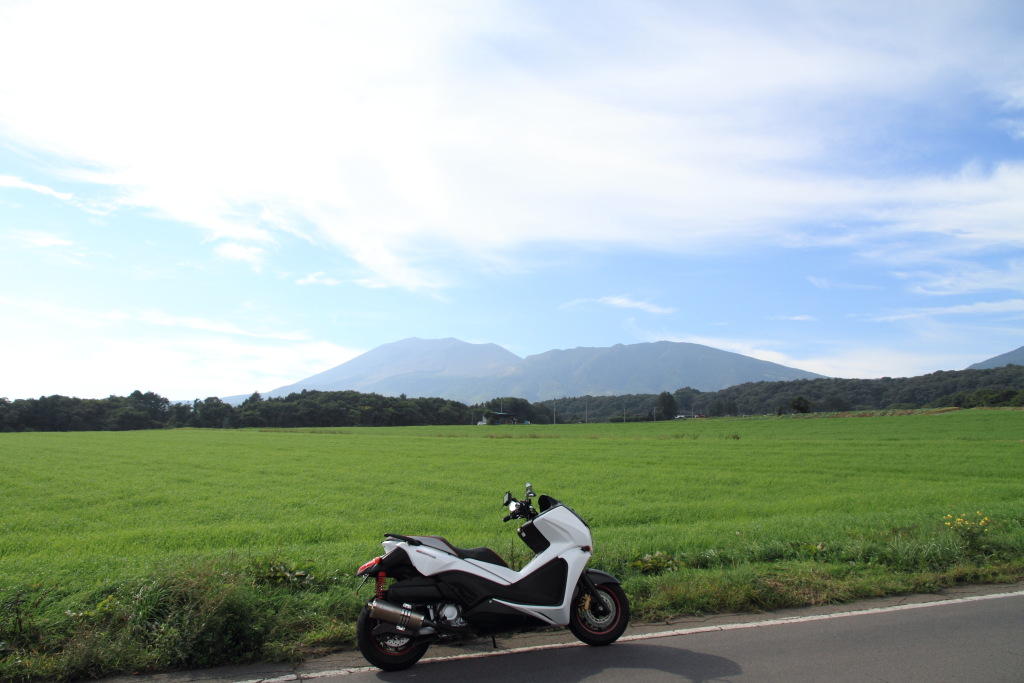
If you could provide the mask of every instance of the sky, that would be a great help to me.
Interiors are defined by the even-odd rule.
[[[667,340],[698,343],[834,377],[904,377],[960,368],[1024,346],[1024,4],[1016,0],[757,0],[289,1],[0,1],[0,395],[13,399],[57,394],[87,398],[151,391],[175,400],[265,392],[334,367],[380,345],[412,337],[497,344],[522,357],[547,351]]]

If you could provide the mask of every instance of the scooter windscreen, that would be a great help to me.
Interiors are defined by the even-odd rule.
[[[555,506],[561,504],[560,501],[550,496],[542,494],[538,498],[538,510],[542,513]]]
[[[588,528],[590,528],[588,523],[577,513],[570,507],[553,497],[542,494],[538,498],[538,511],[541,514],[557,506],[561,506],[567,509],[574,515]]]

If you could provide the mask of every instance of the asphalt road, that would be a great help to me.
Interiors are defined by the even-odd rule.
[[[1009,596],[875,612],[846,613],[807,620],[769,621],[737,628],[637,639],[603,648],[576,647],[539,649],[484,657],[425,662],[403,672],[358,671],[321,679],[322,683],[364,683],[368,681],[415,681],[419,683],[449,683],[453,681],[593,683],[708,681],[862,682],[867,681],[1021,683],[1024,679],[1024,592]]]
[[[318,683],[364,683],[381,681],[523,683],[596,683],[650,681],[844,682],[848,681],[1024,683],[1024,582],[1012,585],[964,586],[940,593],[872,599],[841,606],[822,606],[753,614],[727,614],[680,618],[663,624],[632,624],[623,639],[610,647],[594,648],[581,645],[565,629],[497,639],[497,650],[487,638],[456,647],[432,646],[423,661],[406,671],[388,673],[369,667],[357,651],[344,651],[296,665],[270,663],[142,676],[108,678],[105,683],[283,683],[314,680]]]

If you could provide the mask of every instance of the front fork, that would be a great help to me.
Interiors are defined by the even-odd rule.
[[[608,612],[608,608],[603,600],[599,598],[598,588],[585,569],[580,577],[579,584],[583,593],[580,604],[584,611],[589,611],[597,617],[605,616]]]

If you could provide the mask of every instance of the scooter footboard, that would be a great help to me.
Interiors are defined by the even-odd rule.
[[[561,559],[557,559],[539,570],[510,585],[500,585],[483,577],[461,572],[442,573],[436,577],[443,590],[451,590],[459,603],[470,606],[475,610],[484,601],[495,600],[507,605],[547,606],[559,604],[563,599],[564,585],[574,576],[568,563]]]
[[[561,556],[568,570],[562,583],[558,587],[561,594],[554,599],[550,605],[526,604],[514,601],[497,600],[501,603],[535,618],[548,625],[564,626],[569,623],[573,600],[577,583],[591,554],[580,549]],[[559,603],[555,604],[556,599]]]

